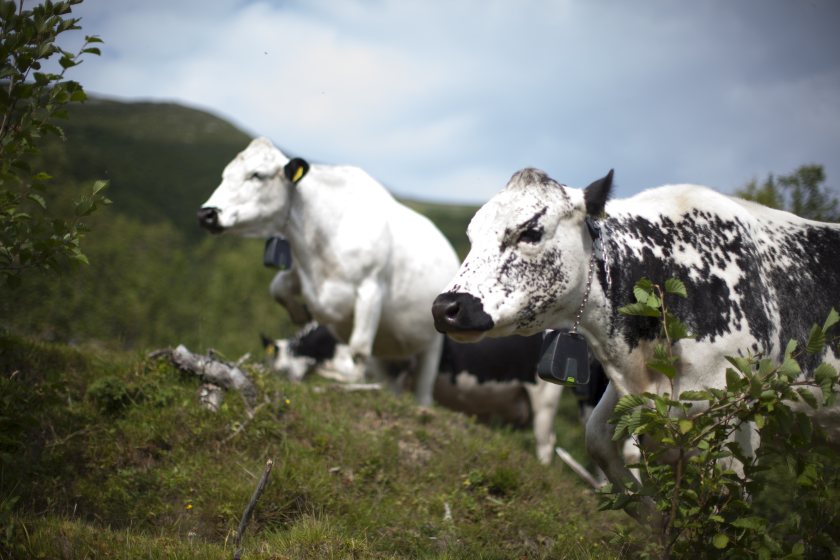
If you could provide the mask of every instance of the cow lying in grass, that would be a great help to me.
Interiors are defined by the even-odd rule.
[[[296,321],[312,319],[330,327],[340,340],[348,344],[359,378],[363,374],[372,355],[384,361],[412,360],[418,367],[417,399],[422,405],[430,404],[444,337],[436,332],[427,307],[457,269],[458,259],[451,245],[431,221],[396,201],[383,186],[362,170],[351,166],[311,165],[299,158],[290,159],[263,137],[252,141],[223,171],[221,183],[197,213],[200,225],[213,233],[230,232],[253,237],[283,236],[290,244],[293,264],[290,270],[280,273],[271,284],[272,295],[284,304]]]
[[[572,328],[580,315],[579,330],[610,378],[609,387],[586,425],[587,449],[612,482],[620,486],[634,482],[612,437],[611,412],[620,395],[648,392],[674,394],[711,387],[725,387],[726,357],[760,353],[779,360],[789,339],[807,340],[811,324],[820,323],[840,304],[840,225],[816,222],[717,193],[701,186],[683,185],[656,188],[624,200],[607,201],[612,188],[612,172],[584,189],[567,188],[534,168],[516,172],[506,187],[478,211],[467,229],[472,249],[458,272],[432,306],[437,329],[460,341],[477,341],[486,336],[526,335],[549,329]],[[682,340],[674,347],[680,365],[672,386],[666,377],[646,369],[660,327],[653,320],[619,314],[618,308],[632,301],[634,283],[644,276],[659,284],[672,277],[683,280],[691,296],[671,308],[697,338]],[[804,407],[834,442],[840,441],[840,416],[837,408],[814,410]],[[803,375],[811,375],[811,368],[821,360],[840,367],[837,345],[803,364]],[[588,219],[599,226],[602,255],[596,254]],[[742,434],[741,443],[749,450],[752,434]]]
[[[518,426],[533,424],[538,459],[546,465],[552,461],[556,439],[554,425],[562,387],[537,379],[536,370],[543,335],[539,334],[528,337],[515,336],[484,340],[476,344],[462,344],[449,339],[445,340],[433,393],[434,400],[444,407],[464,413],[486,422],[500,421]],[[363,380],[355,377],[351,361],[348,368],[348,347],[336,340],[325,326],[311,323],[291,338],[273,341],[263,336],[263,343],[269,353],[272,370],[286,373],[292,380],[301,380],[306,374],[314,374],[342,382],[358,382]],[[387,372],[377,371],[379,377],[388,376]]]

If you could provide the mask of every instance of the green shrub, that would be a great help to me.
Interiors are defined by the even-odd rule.
[[[77,18],[67,17],[73,7],[83,0],[47,1],[25,11],[23,2],[0,0],[0,51],[4,55],[0,63],[0,276],[10,288],[20,285],[22,273],[29,270],[62,270],[74,263],[86,263],[87,259],[80,249],[80,240],[87,228],[80,220],[89,215],[99,206],[108,202],[101,192],[106,186],[105,182],[97,181],[90,191],[80,196],[75,202],[69,217],[63,212],[51,213],[54,194],[47,188],[52,177],[44,170],[32,168],[31,163],[46,135],[64,136],[54,120],[66,117],[65,105],[84,101],[86,96],[80,84],[64,78],[65,71],[79,64],[83,54],[99,55],[99,49],[90,45],[102,42],[96,37],[87,37],[79,53],[71,53],[57,46],[56,41],[63,32],[80,29]],[[56,61],[61,70],[49,73],[44,67]]]
[[[642,473],[642,486],[615,493],[610,487],[602,496],[601,508],[616,509],[652,504],[662,517],[662,526],[653,528],[653,539],[639,544],[641,557],[716,558],[832,558],[840,554],[840,454],[828,445],[809,417],[791,408],[792,403],[803,403],[813,408],[832,405],[837,397],[837,372],[826,362],[817,367],[812,378],[801,378],[796,342],[790,341],[780,364],[760,357],[731,357],[725,387],[682,393],[677,400],[668,395],[647,393],[622,397],[614,410],[615,440],[633,435],[645,438],[639,466]],[[664,291],[644,278],[636,287],[636,303],[621,309],[625,314],[661,317],[665,342],[656,347],[650,368],[673,379],[678,359],[671,351],[671,344],[690,334],[665,305],[665,294],[686,296],[683,284],[670,280]],[[824,350],[829,330],[840,318],[833,310],[823,326],[813,326],[804,352],[819,355]],[[762,441],[756,456],[748,456],[734,438],[738,431],[757,429]],[[700,403],[702,412],[692,412],[692,406]],[[622,535],[631,541],[631,532]]]

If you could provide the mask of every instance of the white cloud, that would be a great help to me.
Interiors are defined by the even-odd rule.
[[[840,40],[830,24],[840,11],[827,0],[794,5],[783,0],[712,1],[692,4],[648,0],[635,3],[527,0],[520,2],[463,0],[410,2],[396,0],[186,1],[87,0],[79,9],[85,34],[99,34],[105,41],[102,58],[92,57],[74,71],[88,91],[125,97],[173,100],[214,110],[255,135],[265,135],[294,152],[319,160],[360,164],[402,194],[456,201],[485,200],[499,189],[515,170],[526,165],[540,166],[568,184],[583,185],[615,166],[621,196],[664,182],[704,182],[725,190],[768,172],[786,173],[801,163],[824,163],[830,182],[837,182],[840,139],[840,66],[835,60]]]

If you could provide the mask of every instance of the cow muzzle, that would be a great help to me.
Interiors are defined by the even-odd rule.
[[[446,292],[437,296],[432,306],[432,311],[435,327],[439,332],[448,334],[457,340],[480,339],[483,332],[491,330],[494,326],[494,320],[484,311],[482,302],[473,295],[459,292]]]
[[[197,213],[199,225],[210,232],[216,234],[221,233],[224,229],[219,222],[219,209],[214,207],[201,207]]]

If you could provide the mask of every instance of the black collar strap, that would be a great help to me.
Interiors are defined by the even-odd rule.
[[[593,242],[593,244],[600,239],[601,227],[594,217],[587,215],[585,219],[585,222]]]

